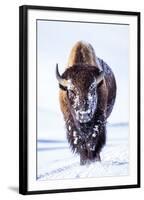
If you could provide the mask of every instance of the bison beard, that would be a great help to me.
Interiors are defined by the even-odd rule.
[[[80,154],[80,164],[82,165],[96,161],[100,161],[100,153],[102,149],[106,142],[106,122],[108,118],[112,111],[115,100],[116,94],[116,84],[113,72],[107,64],[103,60],[96,58],[94,50],[91,45],[83,42],[78,42],[73,48],[70,55],[69,61],[70,67],[66,68],[65,72],[60,76],[58,69],[58,64],[56,70],[56,76],[59,83],[60,89],[60,102],[61,110],[64,116],[67,132],[67,138],[71,148],[73,152]],[[80,117],[81,113],[84,117]],[[88,103],[91,102],[91,105]]]
[[[73,152],[76,153],[80,154],[80,164],[83,165],[87,163],[90,163],[94,161],[100,161],[100,156],[99,154],[106,141],[106,125],[105,127],[106,122],[103,122],[99,120],[98,119],[93,128],[92,122],[87,123],[79,126],[79,130],[74,127],[74,122],[70,120],[69,120],[66,122],[67,134],[68,143],[69,142]]]

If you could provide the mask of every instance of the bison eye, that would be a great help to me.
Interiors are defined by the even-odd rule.
[[[74,90],[69,90],[69,96],[73,98],[77,95],[76,94]]]
[[[93,90],[93,92],[96,88],[96,80],[94,80],[91,84],[89,88],[90,92],[91,91]]]
[[[95,86],[91,85],[89,89],[91,91],[93,91],[97,88]]]

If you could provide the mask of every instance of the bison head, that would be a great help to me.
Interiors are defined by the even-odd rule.
[[[61,88],[67,91],[67,96],[70,109],[71,112],[73,116],[74,117],[81,123],[86,123],[90,121],[93,117],[97,107],[98,96],[97,93],[97,88],[100,83],[103,79],[104,75],[104,72],[99,70],[99,69],[94,66],[79,65],[75,65],[66,69],[62,76],[59,74],[58,65],[56,67],[56,76],[59,83],[60,87]]]

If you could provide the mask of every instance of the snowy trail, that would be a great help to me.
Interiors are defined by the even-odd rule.
[[[89,165],[84,166],[80,166],[79,161],[79,157],[71,152],[67,141],[57,140],[39,140],[38,145],[38,163],[37,180],[64,179],[82,178],[95,177],[119,176],[124,176],[128,175],[129,164],[128,155],[129,148],[128,141],[128,126],[122,126],[120,127],[108,127],[108,131],[107,142],[106,146],[103,149],[101,153],[101,162],[96,162]]]

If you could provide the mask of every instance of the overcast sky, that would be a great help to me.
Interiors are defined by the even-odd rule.
[[[60,118],[62,115],[60,111],[58,97],[58,85],[57,81],[55,77],[55,67],[56,63],[59,63],[59,68],[61,73],[63,72],[66,66],[68,59],[69,54],[72,47],[78,40],[83,40],[89,43],[94,47],[96,55],[104,60],[112,69],[115,75],[117,83],[117,97],[115,106],[113,111],[109,119],[110,122],[129,122],[129,25],[96,24],[86,23],[64,22],[43,21],[38,20],[37,23],[37,53],[38,85],[38,114],[39,118],[42,118],[43,112],[49,112],[48,115],[56,113]]]

